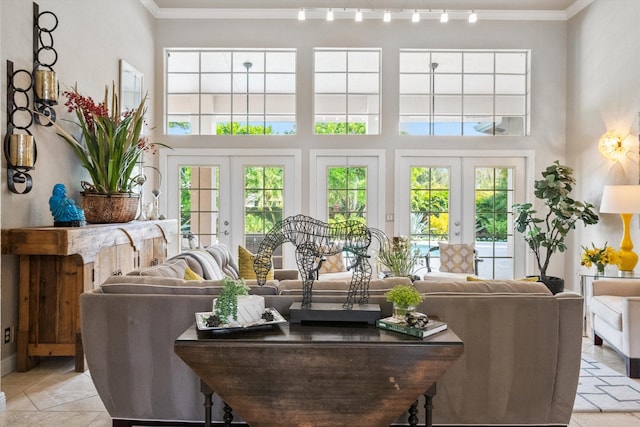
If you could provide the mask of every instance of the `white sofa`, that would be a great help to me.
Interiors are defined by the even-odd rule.
[[[590,308],[594,340],[594,344],[601,345],[605,341],[621,354],[625,361],[627,375],[632,378],[640,378],[640,279],[600,279],[593,281],[593,295],[590,301]]]

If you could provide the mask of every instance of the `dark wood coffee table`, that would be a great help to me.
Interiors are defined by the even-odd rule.
[[[463,342],[450,330],[422,339],[378,329],[374,326],[355,327],[304,325],[285,323],[266,329],[228,333],[217,333],[198,331],[194,324],[175,341],[175,351],[195,372],[214,391],[252,427],[387,426],[397,420],[463,353]]]

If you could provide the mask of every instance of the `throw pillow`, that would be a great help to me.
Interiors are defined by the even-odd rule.
[[[188,266],[185,270],[184,279],[187,280],[191,280],[202,281],[205,279],[199,275],[190,268]]]
[[[439,271],[443,272],[462,273],[470,273],[474,272],[474,244],[451,244],[439,242],[440,260],[440,266]]]
[[[346,269],[343,258],[341,250],[339,253],[332,255],[327,255],[319,270],[319,274],[332,273],[344,272]]]
[[[182,259],[178,259],[171,262],[169,262],[140,271],[140,276],[156,276],[178,278],[183,279],[186,271],[187,265],[186,261]]]
[[[239,244],[238,249],[238,263],[239,277],[248,280],[256,279],[256,274],[254,270],[254,264],[255,255]],[[274,272],[272,267],[267,276],[266,280],[274,280]]]

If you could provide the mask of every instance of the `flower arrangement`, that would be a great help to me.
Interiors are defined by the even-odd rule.
[[[409,238],[402,237],[394,237],[393,240],[387,240],[377,256],[378,262],[391,271],[391,275],[398,277],[411,276],[415,265],[420,255],[419,250],[413,247]]]
[[[90,97],[81,95],[75,87],[62,93],[68,100],[64,103],[70,113],[74,111],[81,131],[80,140],[55,122],[50,122],[55,128],[58,134],[72,149],[91,177],[92,183],[82,182],[85,192],[103,194],[130,193],[137,182],[136,177],[132,177],[136,163],[144,151],[156,152],[156,146],[149,143],[147,137],[141,137],[144,123],[146,96],[142,100],[137,108],[121,113],[114,82],[110,96],[108,87],[105,87],[104,102],[97,103]],[[111,103],[109,108],[109,98],[111,98]]]
[[[591,248],[582,246],[583,251],[581,257],[581,265],[588,267],[596,266],[598,273],[604,273],[604,269],[607,264],[618,264],[620,259],[617,251],[605,243],[602,248],[597,247],[592,242]]]

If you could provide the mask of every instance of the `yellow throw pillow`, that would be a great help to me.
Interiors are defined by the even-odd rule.
[[[188,266],[185,270],[184,276],[184,280],[193,280],[202,281],[205,279],[199,275],[190,268]]]
[[[247,280],[256,279],[256,275],[253,264],[254,263],[255,255],[250,252],[245,248],[239,244],[238,249],[238,263],[239,277]],[[267,276],[266,280],[274,280],[274,272],[272,267]]]

